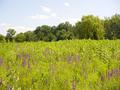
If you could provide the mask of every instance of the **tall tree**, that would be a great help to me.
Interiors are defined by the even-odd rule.
[[[52,28],[51,27],[47,25],[43,25],[43,26],[40,27],[40,26],[36,28],[37,29],[33,32],[36,34],[37,38],[37,40],[50,41],[56,40],[56,38],[54,34],[52,32]]]
[[[15,41],[18,42],[22,42],[26,41],[26,38],[24,33],[20,33],[15,36]]]
[[[74,36],[73,31],[73,26],[68,22],[64,22],[66,23],[61,23],[57,26],[56,30],[56,34],[57,40],[64,40],[69,39],[73,39]]]
[[[73,31],[75,38],[80,39],[84,38],[81,26],[81,21],[79,21],[75,24],[74,29],[74,33]]]
[[[30,31],[28,31],[24,33],[25,39],[25,41],[36,41],[36,34],[35,36],[34,32]]]
[[[13,29],[8,29],[7,31],[6,40],[7,42],[10,41],[12,42],[14,38],[14,36],[16,33],[17,32]]]
[[[76,25],[77,30],[76,34],[78,32],[79,33],[79,37],[83,39],[94,39],[98,40],[99,39],[103,39],[104,37],[104,26],[102,20],[101,21],[98,17],[91,15],[87,15],[89,16],[83,16],[81,22],[78,22]]]
[[[118,14],[113,15],[110,19],[110,17],[106,18],[104,22],[105,32],[106,32],[105,37],[108,39],[118,39],[116,38],[120,39],[120,15]]]

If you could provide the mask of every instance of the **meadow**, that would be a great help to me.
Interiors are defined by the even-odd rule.
[[[63,40],[65,41],[51,42],[34,42],[12,43],[0,43],[0,90],[120,90],[120,40],[67,40]]]

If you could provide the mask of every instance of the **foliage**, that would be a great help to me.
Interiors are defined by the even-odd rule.
[[[40,28],[40,26],[36,28],[37,29],[33,32],[36,34],[38,42],[40,40],[47,41],[51,41],[56,39],[56,38],[52,32],[51,29],[51,27],[46,25],[41,26]]]
[[[106,18],[104,22],[104,25],[106,34],[106,38],[109,39],[120,39],[120,15],[118,14],[115,15],[110,18]]]
[[[5,41],[5,37],[4,36],[0,34],[0,42],[4,42]]]
[[[36,41],[36,36],[32,31],[28,31],[24,33],[25,39],[25,41],[30,41],[28,42],[32,41]]]
[[[16,35],[15,40],[17,42],[23,42],[27,39],[26,38],[24,33],[20,33]]]
[[[14,36],[16,32],[14,29],[8,29],[7,32],[6,39],[7,43],[8,41],[12,42],[14,38]]]
[[[55,34],[56,34],[57,40],[64,40],[69,39],[67,40],[73,39],[74,35],[73,37],[73,29],[72,25],[68,22],[64,22],[66,23],[61,23],[57,26]]]
[[[120,39],[120,14],[116,14],[111,17],[108,17],[104,19],[101,19],[97,16],[90,15],[84,16],[74,25],[73,25],[68,22],[61,23],[56,26],[52,26],[46,25],[39,26],[34,30],[32,31],[28,31],[24,33],[19,33],[15,36],[16,31],[13,29],[9,29],[7,32],[6,39],[7,43],[9,41],[13,41],[15,37],[15,41],[17,42],[21,42],[28,41],[26,42],[37,41],[45,41],[49,42],[54,41],[64,40],[81,39],[90,39],[94,40],[109,39],[111,40],[116,39]]]
[[[99,42],[94,40],[65,40],[67,41],[49,42],[35,42],[13,43],[0,43],[0,90],[120,90],[120,58],[120,41],[118,40],[114,41],[104,40],[99,40]]]
[[[79,38],[86,39],[94,39],[98,40],[99,39],[103,39],[104,37],[104,27],[102,22],[99,18],[92,15],[87,15],[89,16],[83,16],[81,22],[76,23],[76,31],[77,29],[76,34],[78,32],[79,35],[78,36]]]

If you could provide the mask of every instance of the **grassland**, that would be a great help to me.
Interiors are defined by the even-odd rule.
[[[89,40],[73,40],[69,41],[47,42],[33,42],[25,43],[27,42],[21,43],[1,43],[0,46],[0,90],[120,90],[120,41],[118,40],[114,41],[104,40],[99,41]]]

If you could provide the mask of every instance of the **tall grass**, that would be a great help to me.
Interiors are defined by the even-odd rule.
[[[114,41],[104,40],[97,41],[91,40],[73,40],[69,41],[65,40],[67,41],[51,42],[45,42],[15,43],[1,43],[0,46],[0,90],[120,90],[120,41],[118,40]]]

